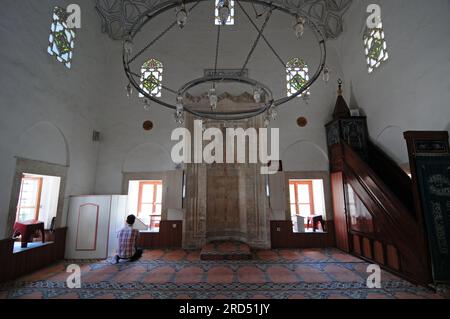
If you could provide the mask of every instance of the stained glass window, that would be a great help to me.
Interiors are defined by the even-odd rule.
[[[50,43],[47,51],[50,55],[55,56],[58,61],[65,64],[66,68],[70,68],[73,55],[75,33],[74,29],[69,29],[66,22],[68,15],[65,9],[59,7],[55,7],[53,11],[53,21],[51,27],[51,33],[49,37],[49,41]]]
[[[383,29],[381,21],[380,24],[375,28],[370,29],[366,28],[363,39],[364,43],[366,59],[367,60],[368,72],[371,73],[383,63],[387,61],[389,56],[387,50],[387,46]]]
[[[286,68],[287,84],[287,95],[291,96],[300,90],[309,80],[309,71],[308,66],[303,59],[299,58],[294,58],[287,62]],[[300,96],[307,97],[311,94],[310,93],[309,88]]]
[[[234,25],[234,19],[235,5],[234,0],[230,0],[230,14],[226,23],[224,24],[227,25]],[[219,15],[219,11],[218,9],[219,3],[223,1],[224,0],[215,0],[215,25],[222,25],[221,20]]]
[[[163,64],[159,61],[154,59],[150,59],[142,65],[141,72],[141,88],[147,93],[153,96],[157,97],[161,97],[162,87]],[[140,98],[144,95],[140,94]]]

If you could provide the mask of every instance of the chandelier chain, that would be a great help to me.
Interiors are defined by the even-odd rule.
[[[266,16],[265,20],[260,30],[258,30],[258,34],[256,39],[253,44],[251,49],[247,56],[245,61],[241,69],[241,73],[243,72],[246,67],[258,44],[261,38],[262,34],[266,27],[268,22],[269,21],[272,14],[272,7],[268,12]]]
[[[265,37],[262,33],[268,20],[266,16],[266,20],[262,28],[260,30],[257,26],[253,21],[250,16],[243,7],[240,3],[238,0],[237,2],[241,9],[255,28],[259,32],[258,41],[261,36],[271,50],[278,59],[284,68],[286,67],[286,63],[283,60],[275,50],[270,43]],[[298,78],[293,78],[294,81],[300,86],[302,86],[302,84],[298,82]],[[268,16],[271,15],[272,11],[272,7],[270,7],[270,11],[268,12]],[[246,64],[245,63],[242,69],[243,70],[245,68]],[[245,62],[248,63],[248,61]],[[256,47],[256,42],[255,45]]]
[[[131,58],[129,62],[131,63],[137,58],[141,55],[150,47],[154,44],[161,38],[176,25],[177,25],[177,21],[174,21],[156,37],[148,44],[142,49],[133,57]]]
[[[283,68],[284,68],[286,64],[283,60],[270,43],[267,39],[262,33],[261,36],[261,37],[268,46],[269,48],[280,62],[283,66]],[[236,0],[237,3],[248,19],[255,29],[259,32],[260,32],[259,28],[258,27],[247,12],[241,4],[240,1]]]
[[[137,58],[141,55],[149,48],[153,45],[160,39],[175,26],[177,25],[177,21],[174,21],[165,29],[149,43],[142,49],[133,57],[129,60],[129,63],[131,63]],[[198,0],[188,11],[190,14],[194,8],[201,2],[199,1]]]
[[[221,29],[221,25],[220,24],[218,25],[217,34],[216,44],[215,53],[214,71],[214,75],[216,75],[217,71],[218,61],[219,54],[220,40]]]
[[[258,19],[265,14],[268,11],[267,7],[262,13],[258,13],[258,12],[255,5],[253,1],[251,3],[254,10],[256,20],[257,19]]]

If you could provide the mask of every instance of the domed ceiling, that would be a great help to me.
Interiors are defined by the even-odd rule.
[[[176,0],[96,0],[96,8],[102,20],[102,30],[115,40],[122,40],[138,17],[143,12],[150,9],[156,5],[170,1],[180,2]],[[351,4],[353,0],[272,0],[266,2],[277,4],[282,6],[294,13],[298,11],[307,12],[309,16],[322,30],[326,37],[332,39],[338,37],[342,30],[342,17]]]

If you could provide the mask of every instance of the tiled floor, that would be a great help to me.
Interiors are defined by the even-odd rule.
[[[369,289],[366,285],[368,263],[334,249],[309,249],[307,250],[268,250],[255,252],[252,260],[220,261],[201,261],[199,257],[200,251],[170,250],[147,250],[140,261],[133,263],[122,263],[115,265],[108,260],[104,261],[78,262],[81,268],[81,289],[67,289],[66,280],[69,274],[65,270],[70,261],[62,262],[27,276],[13,283],[0,285],[0,298],[226,298],[272,298],[291,299],[360,298],[440,298],[442,297],[424,288],[415,286],[383,270],[381,275],[382,289]]]

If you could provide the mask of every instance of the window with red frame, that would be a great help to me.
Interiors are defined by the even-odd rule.
[[[40,206],[42,190],[42,177],[34,177],[23,175],[22,177],[18,204],[17,206],[16,221],[22,222],[26,221],[35,220],[39,219]]]
[[[149,226],[150,230],[158,231],[161,219],[162,199],[162,180],[154,180],[152,181],[139,181],[138,206],[138,217],[143,221]]]
[[[297,181],[289,181],[290,203],[291,215],[296,215],[300,216],[307,217],[315,213],[314,207],[313,184],[313,180],[301,180]]]

